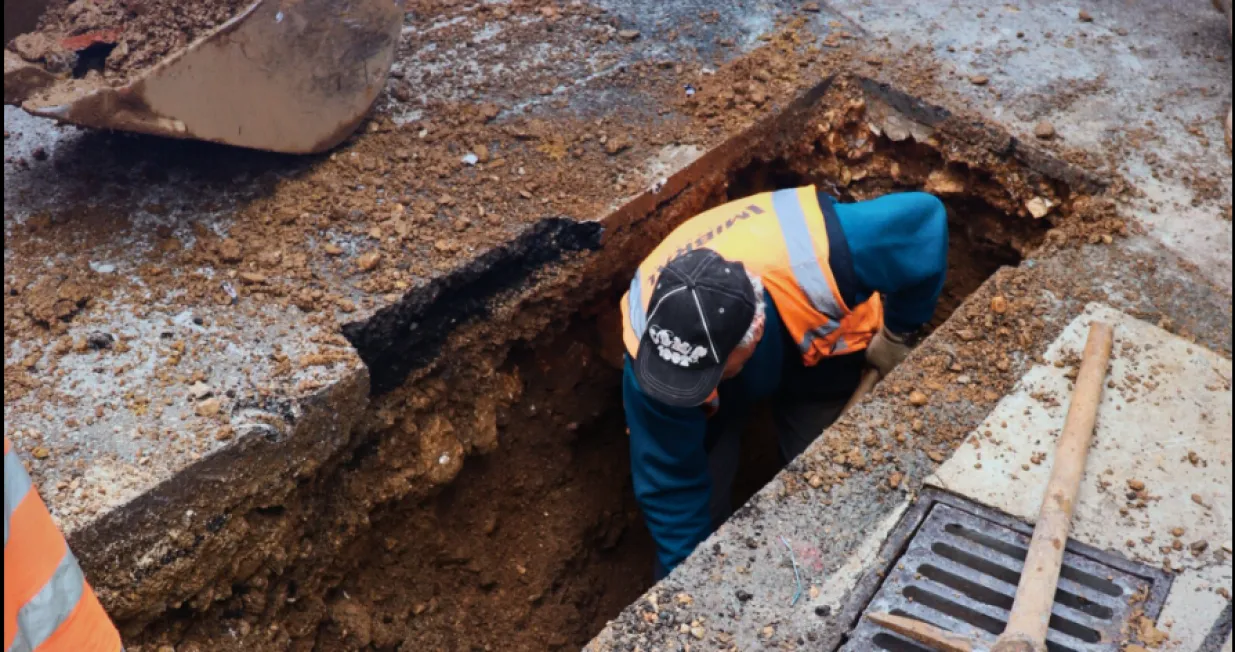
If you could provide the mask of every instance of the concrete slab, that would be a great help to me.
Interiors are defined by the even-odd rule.
[[[1232,536],[1231,492],[1232,474],[1230,436],[1232,424],[1231,361],[1146,323],[1103,306],[1092,305],[1059,337],[1044,356],[1047,364],[1033,368],[928,483],[1027,519],[1035,518],[1051,470],[1055,441],[1062,426],[1071,393],[1069,377],[1083,347],[1089,321],[1097,319],[1116,324],[1116,340],[1109,385],[1104,393],[1085,485],[1078,502],[1074,536],[1098,548],[1123,551],[1148,564],[1197,569],[1209,565]],[[1183,528],[1182,541],[1206,543],[1207,553],[1194,558],[1190,550],[1161,553],[1161,546],[1170,548],[1175,528]],[[1130,487],[1143,487],[1143,494]]]
[[[1218,564],[1195,570],[1185,571],[1176,578],[1166,604],[1158,619],[1158,627],[1170,636],[1170,640],[1163,645],[1163,649],[1209,652],[1215,648],[1214,634],[1222,635],[1222,628],[1230,628],[1230,599],[1214,594],[1218,588],[1229,592],[1232,585],[1231,567],[1228,560],[1227,565]]]
[[[1077,541],[1180,572],[1160,620],[1180,649],[1198,649],[1229,602],[1232,574],[1229,547],[1232,536],[1232,473],[1230,435],[1232,426],[1231,360],[1101,304],[1091,304],[1046,351],[1043,365],[1034,367],[927,483],[1033,522],[1052,468],[1054,444],[1064,420],[1071,392],[1069,375],[1074,373],[1092,319],[1115,324],[1116,342],[1109,382],[1101,403],[1094,447],[1088,460],[1087,477],[1078,501],[1073,536]]]

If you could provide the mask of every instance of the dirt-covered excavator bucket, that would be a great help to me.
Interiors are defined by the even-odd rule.
[[[403,21],[402,0],[212,0],[188,3],[171,0],[147,0],[137,3],[110,0],[4,0],[4,52],[5,104],[15,104],[32,114],[83,126],[206,141],[285,153],[316,153],[338,145],[359,125],[385,84],[395,53]]]

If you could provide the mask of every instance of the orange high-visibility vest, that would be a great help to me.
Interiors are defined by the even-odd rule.
[[[122,648],[119,634],[86,581],[76,559],[54,522],[7,438],[4,447],[4,652],[119,652]]]
[[[829,242],[823,214],[814,186],[752,196],[717,207],[688,220],[672,232],[640,266],[622,302],[625,349],[634,358],[645,329],[651,294],[664,265],[670,260],[696,248],[710,248],[729,261],[742,262],[748,270],[761,278],[786,328],[798,346],[805,366],[813,366],[826,357],[863,351],[882,325],[883,309],[877,294],[853,309],[844,303],[831,268]]]

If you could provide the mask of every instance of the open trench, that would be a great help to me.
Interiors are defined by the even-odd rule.
[[[382,389],[345,455],[325,463],[315,479],[232,518],[222,533],[240,542],[224,576],[160,614],[126,623],[132,649],[216,650],[545,650],[578,648],[651,585],[652,544],[633,499],[620,392],[617,301],[639,259],[673,226],[703,209],[753,192],[813,183],[849,202],[901,190],[934,189],[949,207],[951,234],[949,279],[932,327],[941,323],[987,278],[1048,240],[1048,230],[1068,219],[1073,190],[1067,184],[975,143],[936,132],[923,141],[889,134],[859,84],[836,87],[808,110],[763,127],[778,136],[716,168],[706,170],[668,200],[612,229],[597,252],[564,256],[529,274],[522,288],[504,290],[469,327],[447,337],[438,363],[411,372],[393,389]],[[737,499],[746,500],[776,472],[776,456],[766,417],[752,422]],[[1024,199],[1043,194],[1060,208],[1046,220],[1025,216]]]

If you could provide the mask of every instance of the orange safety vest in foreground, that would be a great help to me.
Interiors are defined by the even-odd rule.
[[[76,559],[36,491],[9,440],[4,438],[4,652],[117,652],[122,649],[120,636],[86,581]]]
[[[883,323],[882,303],[877,294],[853,309],[845,305],[831,269],[829,242],[823,214],[814,186],[755,195],[717,207],[688,220],[672,232],[640,266],[622,302],[625,350],[634,358],[646,326],[650,298],[664,263],[695,248],[710,248],[729,261],[742,262],[750,272],[760,277],[787,329],[798,346],[805,366],[813,366],[827,357],[864,350]]]

